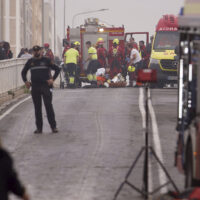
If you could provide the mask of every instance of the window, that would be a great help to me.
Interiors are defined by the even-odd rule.
[[[174,31],[165,31],[161,32],[157,32],[154,43],[154,48],[152,49],[157,50],[176,50],[174,49],[178,46],[179,40],[179,33]]]

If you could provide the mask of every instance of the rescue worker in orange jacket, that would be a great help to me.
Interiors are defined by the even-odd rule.
[[[118,40],[117,38],[113,40],[113,46],[109,49],[108,58],[109,63],[110,67],[110,77],[111,79],[116,75],[119,73],[122,73],[122,66],[124,63],[124,49],[122,49],[119,45],[119,38]]]
[[[54,56],[52,51],[49,47],[49,45],[50,44],[46,43],[44,45],[45,52],[44,53],[44,57],[48,57],[53,63],[54,61]]]
[[[108,54],[106,49],[105,49],[103,45],[104,41],[103,38],[98,38],[97,43],[97,55],[100,66],[100,68],[106,68],[107,64],[108,64],[107,61],[107,54]]]

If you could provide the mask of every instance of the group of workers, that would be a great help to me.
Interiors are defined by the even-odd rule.
[[[71,47],[68,42],[69,41],[65,41],[64,44],[63,58],[65,66],[64,69],[67,74],[68,82],[68,86],[74,88],[81,85],[80,76],[81,69],[81,65],[88,63],[86,72],[88,81],[90,82],[92,86],[97,86],[97,82],[98,84],[96,73],[99,68],[104,68],[106,73],[108,74],[110,79],[113,79],[116,75],[120,73],[124,78],[126,80],[127,73],[129,76],[129,86],[133,86],[135,77],[135,70],[141,68],[147,68],[149,60],[150,54],[147,50],[143,40],[139,42],[139,47],[132,37],[128,41],[125,46],[120,44],[119,38],[115,38],[112,42],[112,47],[107,51],[104,45],[104,39],[99,37],[95,45],[92,44],[91,41],[87,41],[85,44],[88,50],[88,56],[86,60],[82,60],[80,52],[80,42],[76,41],[76,42],[71,43]]]

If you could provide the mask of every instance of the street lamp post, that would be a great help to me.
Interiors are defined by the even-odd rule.
[[[98,10],[89,11],[85,12],[81,12],[74,15],[72,19],[72,28],[74,28],[74,22],[76,17],[80,15],[93,13],[98,12],[106,11],[110,9],[100,9]]]
[[[65,17],[66,18],[65,14],[66,8],[65,9],[66,5],[65,2],[66,4],[65,0],[64,1],[64,29],[63,27],[64,31],[64,37],[62,38],[65,38],[65,23],[66,25],[65,19],[66,21]]]
[[[42,0],[42,46],[44,43],[44,30],[45,32],[44,27],[44,0]]]
[[[55,0],[54,1],[54,55],[56,55],[56,9],[55,6],[56,8]]]

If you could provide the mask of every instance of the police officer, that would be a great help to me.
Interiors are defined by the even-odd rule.
[[[41,55],[41,47],[39,46],[34,46],[33,49],[33,58],[29,59],[25,65],[22,71],[22,78],[25,83],[26,87],[28,88],[32,87],[32,88],[31,92],[35,110],[36,124],[37,129],[33,132],[36,134],[42,133],[43,126],[42,111],[42,97],[43,99],[46,110],[48,121],[51,127],[53,133],[57,133],[58,131],[56,124],[54,111],[52,103],[52,88],[54,80],[56,79],[59,74],[60,70],[59,67],[54,64],[53,63],[50,59]],[[27,79],[27,73],[29,69],[31,73],[31,81],[30,83]],[[51,74],[51,70],[54,70],[55,72],[53,76]]]

